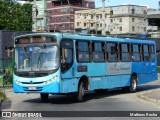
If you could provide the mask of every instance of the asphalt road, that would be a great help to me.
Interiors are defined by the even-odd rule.
[[[138,87],[138,89],[137,93],[125,93],[121,91],[123,90],[113,90],[106,92],[108,93],[100,94],[92,92],[86,94],[85,97],[85,101],[81,103],[77,103],[73,96],[57,95],[51,95],[50,94],[48,103],[42,103],[39,94],[17,94],[13,93],[12,89],[6,89],[5,92],[12,104],[8,105],[2,104],[2,110],[5,111],[160,111],[160,106],[155,105],[144,101],[137,98],[136,95],[140,92],[158,88],[160,86],[157,82],[157,81],[147,84]],[[70,118],[66,118],[64,119],[68,119]],[[105,118],[100,118],[103,119]]]

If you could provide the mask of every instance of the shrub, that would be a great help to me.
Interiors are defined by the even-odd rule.
[[[157,69],[160,74],[160,66],[157,66]]]
[[[3,101],[7,99],[6,95],[5,94],[5,93],[0,90],[0,101]]]

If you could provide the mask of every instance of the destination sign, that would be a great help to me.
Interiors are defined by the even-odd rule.
[[[20,38],[19,40],[19,44],[28,44],[29,42],[29,38]]]
[[[30,37],[24,37],[20,38],[15,41],[15,44],[25,44],[38,43],[51,43],[56,42],[56,37],[52,36],[54,37],[46,36],[32,36]]]

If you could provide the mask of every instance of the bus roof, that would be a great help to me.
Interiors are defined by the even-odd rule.
[[[33,33],[31,34],[27,34],[19,36],[18,35],[15,39],[20,37],[33,36],[42,35],[46,35],[53,36],[53,35],[61,38],[65,38],[78,40],[86,40],[101,41],[115,42],[119,42],[132,43],[138,43],[151,44],[155,44],[155,41],[153,40],[146,40],[148,39],[144,40],[130,38],[126,38],[112,37],[102,36],[98,36],[84,35],[80,34],[64,33]]]

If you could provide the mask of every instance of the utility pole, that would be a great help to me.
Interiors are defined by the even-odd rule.
[[[105,0],[102,0],[102,35],[105,35]]]
[[[69,33],[70,31],[70,16],[71,18],[70,13],[70,9],[71,11],[70,6],[70,2],[71,1],[67,0],[68,4],[69,16],[69,25],[68,23],[69,27],[68,25],[69,29]]]
[[[36,18],[37,20],[36,13],[36,8],[37,10],[36,5],[36,0],[34,0],[33,11],[33,20],[34,24],[33,31],[36,32],[37,30],[37,21]]]

